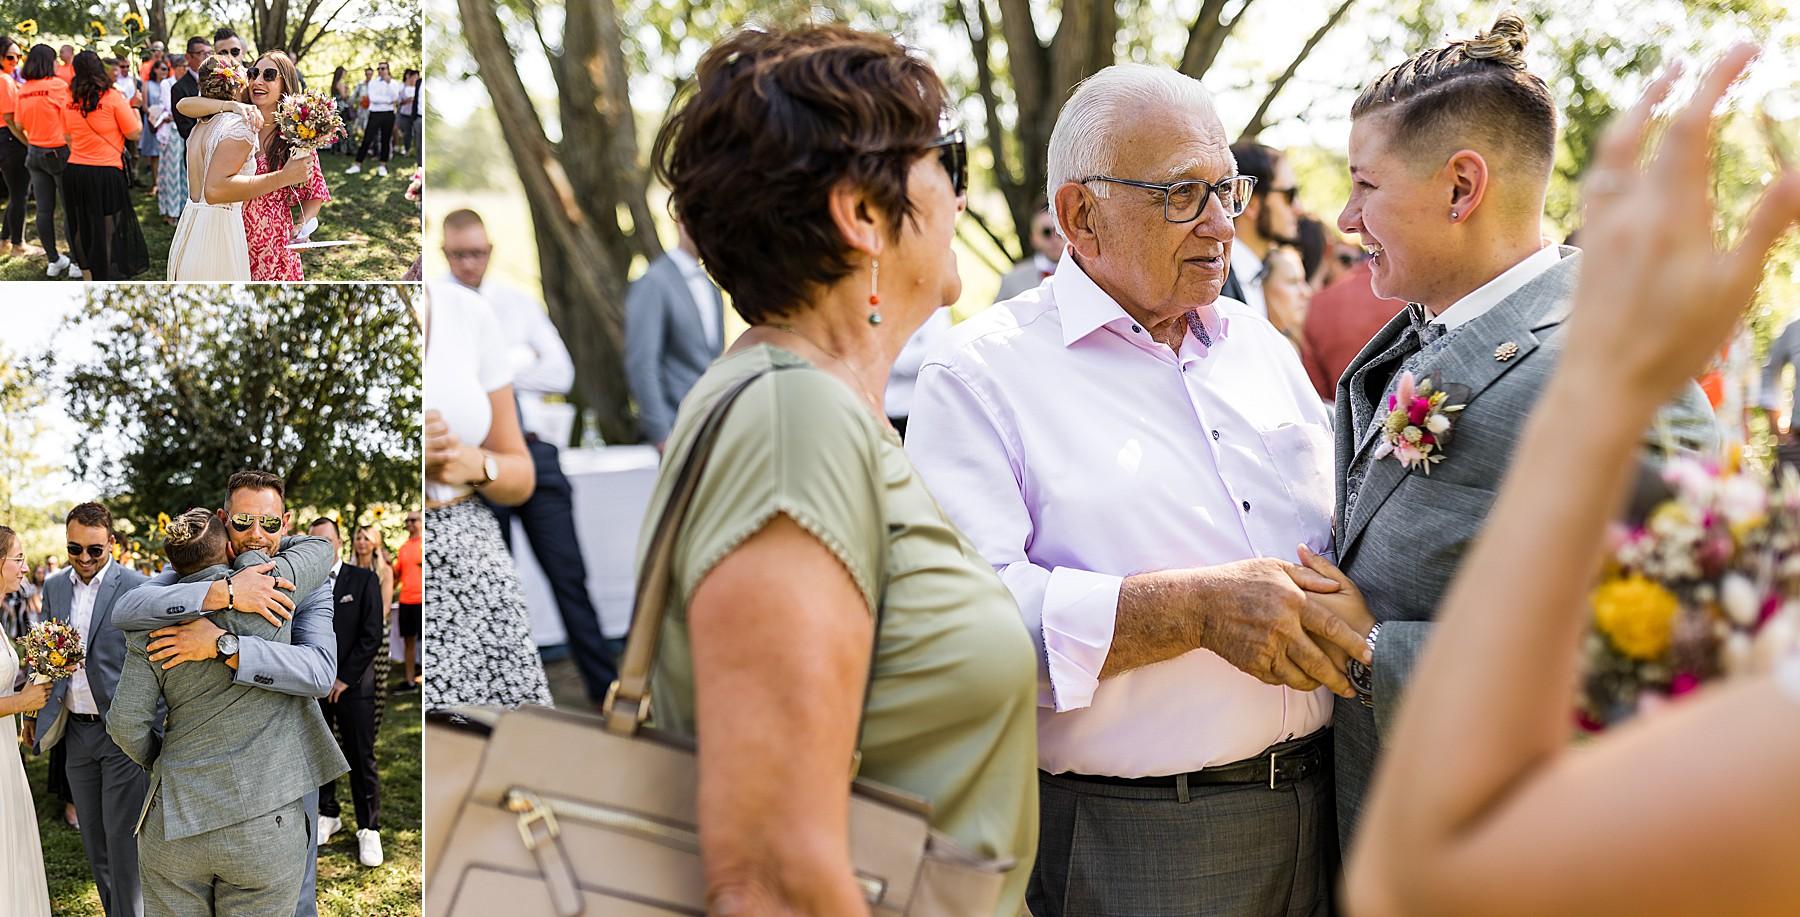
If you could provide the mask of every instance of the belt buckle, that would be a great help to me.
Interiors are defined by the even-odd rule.
[[[1272,751],[1269,756],[1269,790],[1276,790],[1276,783],[1277,763],[1278,754]]]

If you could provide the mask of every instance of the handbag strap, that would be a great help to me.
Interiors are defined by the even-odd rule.
[[[721,396],[702,421],[651,536],[637,582],[633,616],[617,679],[610,687],[601,709],[605,730],[621,736],[633,736],[650,714],[650,671],[656,655],[673,574],[673,552],[680,528],[690,510],[703,470],[718,439],[730,407],[749,386],[771,372],[800,367],[787,365],[762,370],[736,383]],[[859,710],[866,711],[875,675],[875,660],[885,609],[886,573],[884,569],[877,601],[868,674]],[[863,718],[859,713],[857,740],[851,770],[852,778],[860,767]]]

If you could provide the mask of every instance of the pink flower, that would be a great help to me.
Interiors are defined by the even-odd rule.
[[[1399,403],[1412,404],[1416,396],[1415,387],[1415,378],[1411,372],[1403,372],[1398,379],[1395,394]]]
[[[1698,676],[1690,672],[1678,672],[1672,678],[1668,692],[1671,697],[1680,696],[1695,690],[1700,686],[1700,680]]]
[[[1428,432],[1421,434],[1420,441],[1420,445],[1427,445],[1436,446],[1437,440],[1434,434]]]
[[[1756,626],[1760,628],[1765,623],[1779,610],[1782,604],[1782,597],[1778,594],[1772,593],[1765,598],[1756,620]]]
[[[1416,397],[1411,400],[1408,415],[1409,423],[1414,426],[1419,426],[1423,424],[1430,410],[1430,403],[1428,399],[1420,397]]]
[[[1397,403],[1395,394],[1390,393],[1387,398],[1387,410],[1391,411],[1395,410]]]
[[[1585,711],[1577,710],[1575,716],[1576,725],[1586,733],[1598,733],[1604,731],[1605,727],[1603,723],[1590,717]]]

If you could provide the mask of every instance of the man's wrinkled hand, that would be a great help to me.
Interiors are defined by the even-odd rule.
[[[1220,597],[1207,614],[1201,644],[1237,668],[1265,682],[1307,692],[1323,685],[1341,696],[1356,696],[1342,667],[1335,665],[1321,646],[1333,644],[1348,652],[1362,648],[1362,638],[1340,619],[1311,607],[1309,599],[1339,589],[1337,582],[1306,567],[1270,558],[1258,558],[1207,569],[1214,582],[1207,592]]]
[[[226,632],[207,618],[201,618],[194,621],[153,631],[147,649],[151,662],[161,661],[165,671],[185,662],[212,659],[218,657],[217,638]]]
[[[260,615],[272,625],[278,627],[293,617],[294,601],[288,593],[295,589],[295,583],[270,574],[276,565],[271,562],[249,567],[232,575],[231,584],[235,611]]]

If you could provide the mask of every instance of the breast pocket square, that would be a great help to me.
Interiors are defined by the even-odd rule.
[[[339,599],[339,604],[346,604],[354,601],[354,596],[346,595]]]

